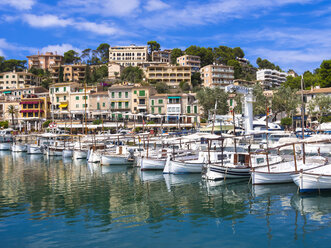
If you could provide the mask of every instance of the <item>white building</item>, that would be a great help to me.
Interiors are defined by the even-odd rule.
[[[256,72],[256,79],[264,84],[264,86],[268,87],[275,86],[279,86],[283,83],[286,82],[286,77],[288,76],[286,72],[280,72],[276,70],[268,69],[261,69]]]
[[[114,62],[119,64],[125,67],[128,66],[137,66],[139,62],[140,63],[148,61],[148,47],[146,46],[141,46],[132,45],[128,46],[120,46],[110,47],[109,52],[109,61],[110,63]]]

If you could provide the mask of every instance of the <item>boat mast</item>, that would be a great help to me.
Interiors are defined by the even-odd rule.
[[[85,114],[84,112],[85,122],[85,132],[86,136],[88,132],[87,129],[87,111],[86,113],[87,107],[87,101],[86,97],[87,99],[87,93],[86,95],[87,88],[86,90],[87,86],[85,81],[84,88],[84,97],[85,105],[84,103],[85,109],[84,107]]]
[[[303,93],[303,74],[301,77],[301,98],[302,102],[301,113],[301,121],[302,135],[302,139],[306,138],[304,136],[304,121],[305,111],[305,107]],[[303,142],[302,146],[303,160],[303,164],[305,164],[305,146]]]
[[[215,122],[216,115],[217,103],[217,99],[216,99],[214,111],[213,118],[212,133],[213,134],[214,134]]]

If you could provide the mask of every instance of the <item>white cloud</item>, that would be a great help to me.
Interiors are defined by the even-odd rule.
[[[63,11],[67,11],[70,13],[94,14],[98,14],[104,16],[108,16],[129,17],[138,9],[140,4],[140,0],[127,0],[123,1],[117,0],[61,0],[58,5],[60,6]]]
[[[146,4],[144,8],[148,11],[152,11],[159,10],[171,7],[169,5],[165,3],[160,0],[149,0]]]
[[[23,15],[23,21],[27,22],[30,26],[38,28],[38,27],[42,28],[55,27],[67,27],[69,26],[75,29],[79,30],[88,31],[96,34],[103,35],[112,35],[121,33],[117,28],[107,25],[109,24],[103,23],[99,24],[97,23],[85,21],[79,21],[72,19],[68,19],[60,18],[54,15],[43,15],[39,16],[30,14],[25,14],[27,15]]]
[[[19,10],[30,10],[32,7],[36,2],[35,0],[1,0],[0,3],[0,5],[8,5],[15,8]]]
[[[15,44],[10,44],[12,43],[7,42],[7,40],[3,38],[0,38],[0,56],[4,56],[6,55],[6,51],[14,51],[15,53],[24,51],[24,52],[28,51],[29,52],[34,52],[36,49],[29,47],[19,45]]]
[[[43,53],[47,52],[51,52],[55,53],[62,55],[66,52],[70,50],[73,50],[79,53],[81,52],[81,49],[80,49],[69,44],[63,43],[65,44],[50,45],[42,48],[41,51]]]
[[[168,9],[161,13],[154,14],[142,19],[141,24],[149,28],[172,27],[176,27],[179,25],[183,26],[200,25],[211,23],[217,23],[221,20],[226,20],[234,18],[242,18],[248,15],[252,16],[262,14],[266,12],[285,5],[294,4],[306,4],[314,1],[312,0],[277,0],[273,1],[257,0],[249,0],[251,1],[243,0],[214,0],[207,2],[190,2],[182,7],[178,6]]]
[[[43,27],[41,28],[50,27],[65,27],[73,24],[73,21],[70,19],[61,19],[58,17],[54,15],[50,15],[48,14],[39,16],[31,14],[25,14],[27,15],[23,15],[23,20],[33,27]]]

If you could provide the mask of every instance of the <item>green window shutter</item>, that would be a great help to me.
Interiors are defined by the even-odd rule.
[[[139,96],[145,96],[145,92],[146,91],[143,90],[139,91]]]
[[[113,92],[111,94],[113,99],[114,97],[115,99],[115,92]]]
[[[194,106],[194,113],[195,113],[199,112],[197,110],[197,106]]]
[[[115,102],[111,102],[111,107],[114,108],[115,106]]]
[[[154,107],[152,107],[151,110],[152,114],[154,114]]]
[[[66,96],[63,96],[64,102],[66,100]]]
[[[76,96],[76,100],[79,100],[79,96]]]
[[[118,94],[120,99],[122,96],[122,92],[119,92]]]
[[[128,98],[128,92],[125,92],[125,98]]]
[[[233,99],[230,99],[230,106],[234,105],[233,104]]]
[[[163,100],[161,99],[159,99],[158,103],[161,104],[163,104]]]
[[[151,105],[154,105],[154,100],[151,100]]]
[[[191,106],[187,106],[187,113],[191,113]]]
[[[135,89],[134,94],[137,94],[137,91]]]
[[[105,107],[105,102],[103,102],[102,106]]]
[[[97,103],[97,108],[99,111],[100,107],[100,103]]]
[[[56,87],[55,92],[58,92],[59,90],[59,88],[57,88]]]
[[[112,118],[114,119],[115,118],[115,114],[112,114]]]
[[[57,101],[58,103],[59,101],[59,97],[56,97]]]
[[[158,113],[161,114],[161,107],[158,107]]]
[[[122,114],[118,114],[118,118],[121,119],[122,119]]]
[[[127,102],[125,102],[125,108],[128,108],[129,107],[129,103]]]
[[[66,87],[64,87],[63,91],[65,92],[66,91]]]
[[[122,103],[120,101],[118,104],[119,109],[120,108],[122,107]]]

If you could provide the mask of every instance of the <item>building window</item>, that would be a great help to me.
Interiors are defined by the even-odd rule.
[[[97,110],[100,110],[100,103],[97,103]]]
[[[66,101],[66,96],[63,96],[63,100]]]
[[[57,101],[58,103],[59,101],[59,97],[56,97]]]
[[[135,89],[134,94],[137,94],[137,91]]]
[[[154,100],[151,100],[151,105],[154,105]]]
[[[154,114],[154,107],[152,107],[151,110],[152,114]]]
[[[79,104],[76,104],[76,108],[79,108]]]
[[[88,98],[88,96],[83,96],[83,100],[87,100]]]
[[[76,96],[76,100],[79,100],[79,96]]]
[[[139,91],[139,96],[145,96],[145,92],[146,91],[143,90]]]
[[[198,114],[197,113],[198,111],[197,110],[197,106],[194,106],[194,113]]]
[[[233,106],[233,99],[230,99],[230,106]]]
[[[65,88],[64,86],[63,91],[66,92],[66,87]]]
[[[129,107],[129,103],[127,102],[125,102],[125,108],[128,108]]]
[[[102,104],[102,105],[104,108],[106,104],[105,103],[104,101]]]
[[[57,88],[56,87],[55,92],[59,92],[59,88]]]
[[[187,106],[187,113],[191,113],[191,106]]]
[[[159,104],[163,104],[163,99],[159,99],[158,102]]]
[[[119,108],[122,108],[122,102],[119,102],[118,105]]]
[[[118,95],[120,99],[122,96],[122,92],[119,92]]]
[[[114,108],[115,106],[115,102],[111,102],[111,108]]]
[[[161,107],[158,107],[158,113],[161,114]]]
[[[115,92],[111,92],[112,99],[113,98],[115,98]]]
[[[128,92],[125,92],[125,98],[128,98]]]

